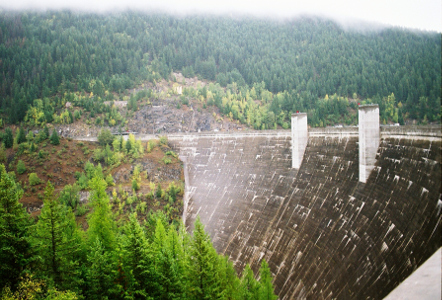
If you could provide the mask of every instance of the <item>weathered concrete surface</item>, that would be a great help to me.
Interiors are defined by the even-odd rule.
[[[361,105],[358,110],[359,126],[359,181],[365,183],[374,166],[376,159],[376,154],[379,144],[380,137],[379,116],[379,108],[377,104],[375,105]]]
[[[426,300],[438,300],[442,299],[442,287],[441,280],[442,282],[441,271],[442,266],[441,263],[441,249],[439,249],[422,265],[403,282],[388,295],[384,300],[395,300],[399,299],[404,300],[413,300],[417,299]]]
[[[169,136],[169,140],[186,161],[189,180],[188,189],[190,198],[186,224],[191,226],[198,213],[218,251],[230,256],[239,272],[248,263],[257,271],[262,258],[266,258],[275,277],[274,285],[281,299],[381,299],[441,246],[441,147],[440,132],[432,137],[409,136],[382,131],[373,171],[369,175],[366,183],[359,183],[359,150],[357,128],[310,130],[310,136],[300,169],[291,169],[291,132],[267,132],[224,135],[217,134]]]
[[[292,168],[298,169],[301,165],[308,139],[307,113],[297,113],[292,115],[291,120],[292,144]]]

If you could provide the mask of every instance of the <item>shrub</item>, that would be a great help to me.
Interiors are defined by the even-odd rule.
[[[137,191],[141,188],[140,187],[136,178],[135,177],[132,181],[132,190]]]
[[[71,185],[66,185],[63,189],[60,194],[60,202],[72,208],[73,209],[77,208],[78,205],[80,200],[79,191],[79,187],[75,184]]]
[[[159,138],[161,144],[164,145],[166,145],[168,142],[167,136],[160,136],[160,140]]]
[[[171,159],[166,156],[164,156],[161,161],[165,164],[167,165],[171,163],[172,163]]]
[[[158,184],[158,187],[156,191],[156,196],[157,198],[161,198],[163,192],[161,186],[161,184]]]
[[[0,142],[0,163],[5,163],[7,159],[5,145],[4,147],[4,143]]]
[[[37,174],[35,173],[30,173],[29,176],[29,184],[32,186],[37,185],[41,183],[41,181]]]
[[[83,216],[88,210],[86,206],[87,205],[79,205],[77,208],[77,209],[75,213],[76,216]]]
[[[180,192],[180,188],[175,186],[175,185],[172,181],[169,186],[167,191],[172,200],[172,204],[173,203],[176,201],[176,197],[179,192]]]
[[[21,160],[19,160],[17,164],[17,172],[18,174],[22,174],[26,172],[26,167],[23,161]]]
[[[166,155],[175,157],[176,158],[179,156],[173,151],[168,151],[167,150]]]
[[[147,146],[147,152],[149,153],[156,147],[157,143],[155,140],[149,140]]]
[[[111,174],[108,174],[105,179],[106,182],[108,186],[114,186],[114,180]]]
[[[108,145],[112,144],[113,140],[114,140],[114,136],[109,129],[102,129],[99,134],[98,137],[98,141],[100,145],[105,146],[103,145]]]

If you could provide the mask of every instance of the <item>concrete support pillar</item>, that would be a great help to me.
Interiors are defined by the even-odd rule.
[[[307,114],[305,113],[295,113],[297,114],[292,114],[291,121],[292,148],[292,168],[296,168],[299,169],[301,165],[308,139]]]
[[[372,105],[363,105],[359,106],[358,116],[359,120],[359,181],[365,183],[374,167],[376,160],[376,154],[379,146],[380,140],[379,108],[377,104]]]

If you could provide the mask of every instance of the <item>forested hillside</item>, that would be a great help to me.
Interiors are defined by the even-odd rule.
[[[258,279],[248,265],[239,278],[232,263],[226,257],[217,254],[201,222],[197,220],[191,236],[180,220],[182,214],[184,185],[181,180],[183,167],[177,156],[169,147],[166,136],[143,144],[131,134],[127,140],[114,136],[106,129],[99,134],[99,145],[59,138],[55,129],[50,136],[47,126],[34,137],[31,131],[25,138],[23,129],[17,131],[15,139],[17,147],[6,152],[4,146],[0,143],[0,300],[23,299],[229,299],[275,299],[270,270],[264,259]],[[5,168],[6,157],[13,157]],[[12,134],[9,127],[6,135]]]
[[[130,12],[114,14],[81,14],[67,11],[38,13],[2,11],[0,15],[0,105],[6,122],[15,123],[22,121],[35,99],[50,99],[43,102],[45,119],[51,123],[53,113],[65,102],[63,98],[66,92],[92,92],[103,99],[110,92],[120,92],[142,81],[153,81],[169,77],[172,71],[180,71],[187,77],[197,75],[208,80],[215,80],[222,88],[233,83],[247,103],[246,92],[253,88],[271,92],[264,99],[260,93],[249,95],[252,100],[261,100],[266,109],[261,112],[264,120],[270,110],[284,122],[289,121],[290,113],[297,110],[309,112],[311,126],[328,125],[327,114],[345,115],[349,110],[339,110],[339,98],[345,99],[347,108],[350,100],[379,103],[384,122],[415,120],[419,122],[440,122],[441,66],[441,35],[436,33],[409,31],[397,28],[369,32],[345,31],[332,21],[316,18],[302,18],[281,22],[250,18],[208,17],[196,16],[180,17],[158,14],[149,15]],[[281,92],[276,103],[271,102]],[[328,99],[335,94],[335,100]],[[230,112],[230,106],[225,111]]]

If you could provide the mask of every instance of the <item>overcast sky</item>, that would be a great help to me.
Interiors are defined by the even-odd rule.
[[[359,20],[397,26],[442,32],[442,0],[302,0],[265,0],[173,0],[74,0],[0,0],[0,7],[16,9],[27,9],[31,8],[52,9],[71,8],[92,11],[105,11],[130,8],[137,10],[145,10],[160,9],[182,14],[193,13],[243,13],[261,16],[282,17],[290,17],[302,14],[310,14],[326,16],[339,20],[346,24]]]

